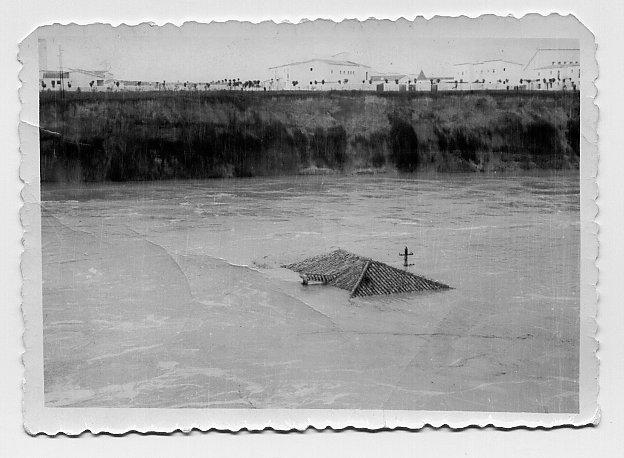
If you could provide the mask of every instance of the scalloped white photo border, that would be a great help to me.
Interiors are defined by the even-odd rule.
[[[455,35],[473,38],[574,38],[579,40],[582,70],[580,87],[581,105],[580,215],[581,224],[579,412],[546,414],[514,412],[302,409],[209,409],[115,408],[63,408],[46,407],[44,403],[41,225],[39,158],[39,93],[37,29],[20,44],[19,58],[22,64],[20,97],[22,104],[19,127],[21,159],[20,176],[23,181],[21,217],[24,249],[21,261],[24,356],[23,410],[25,430],[30,433],[79,435],[83,432],[122,434],[130,431],[167,433],[176,431],[211,430],[231,431],[272,429],[281,431],[330,428],[335,429],[354,428],[370,430],[404,428],[416,430],[425,426],[458,428],[494,426],[498,428],[576,426],[598,424],[600,416],[597,400],[598,390],[598,368],[596,327],[598,270],[596,266],[598,247],[596,216],[598,211],[596,178],[598,163],[597,131],[598,107],[594,104],[598,66],[595,57],[596,44],[593,34],[573,16],[530,14],[520,18],[485,15],[477,18],[436,16],[428,20],[418,16],[415,20],[345,20],[339,24],[344,27],[362,28],[374,21],[377,34],[385,28],[388,33],[400,33],[400,29],[411,28],[413,33],[440,37],[441,24],[451,22]],[[265,33],[275,33],[281,27],[298,27],[295,23],[260,22]],[[158,27],[147,23],[135,26],[119,25],[119,29]],[[227,21],[231,27],[249,26],[250,22]],[[306,22],[306,27],[313,27],[319,20]],[[176,27],[169,24],[159,27]]]

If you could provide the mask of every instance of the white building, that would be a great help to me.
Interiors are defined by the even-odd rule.
[[[96,91],[111,90],[115,87],[117,87],[111,73],[106,70],[88,70],[77,68],[69,68],[71,86],[70,90],[77,90],[79,87],[81,91]]]
[[[370,84],[370,70],[368,66],[347,60],[333,59],[312,59],[304,61],[291,63],[270,68],[272,79],[271,89],[284,90],[319,90],[352,89],[361,89]]]
[[[57,91],[61,89],[68,91],[94,91],[111,90],[116,87],[115,83],[110,72],[104,70],[100,71],[96,71],[70,68],[65,71],[56,71],[44,70],[40,72],[40,90],[51,91]]]
[[[69,72],[42,70],[40,73],[40,85],[39,83],[40,90],[47,91],[60,91],[61,89],[65,90],[69,90],[72,85],[70,79]]]
[[[418,75],[411,74],[406,76],[399,80],[399,86],[405,85],[408,92],[432,92],[445,91],[457,89],[455,82],[454,77],[450,76],[426,76],[422,69]]]
[[[520,84],[520,80],[522,76],[523,65],[520,63],[499,59],[484,61],[460,63],[454,65],[454,72],[453,76],[454,80],[458,82],[457,89],[464,90],[509,90],[517,88]]]
[[[152,91],[157,90],[160,83],[146,81],[134,80],[116,80],[114,83],[114,89],[118,90],[131,91],[135,91],[139,92],[144,91]],[[119,83],[119,85],[116,84]]]
[[[456,84],[454,77],[450,76],[434,76],[430,78],[431,86],[431,92],[444,91],[455,90],[458,88],[458,84]]]
[[[465,62],[467,63],[458,63],[453,66],[453,79],[459,83],[457,89],[462,90],[469,90],[471,85],[475,80],[473,73],[473,63]]]
[[[580,79],[580,53],[579,49],[569,48],[570,49],[541,48],[536,51],[525,67],[523,73],[523,85],[526,89],[537,90],[578,90]]]
[[[390,92],[407,91],[407,83],[406,79],[410,75],[393,73],[373,73],[370,78],[368,87],[365,89],[374,90],[381,92]]]

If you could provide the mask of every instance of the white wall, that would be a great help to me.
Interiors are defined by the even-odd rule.
[[[527,69],[524,73],[524,80],[530,80],[528,88],[534,90],[572,90],[578,88],[580,79],[580,66],[576,65],[568,65],[564,66],[560,66],[532,69]]]
[[[466,83],[472,83],[475,79],[473,75],[473,64],[467,63],[463,64],[458,64],[454,65],[454,72],[453,76],[456,81]]]
[[[513,89],[520,84],[520,80],[523,76],[522,71],[522,64],[503,61],[501,60],[495,60],[483,62],[458,64],[454,66],[454,79],[459,82],[464,81],[458,84],[456,89],[465,90],[502,90]]]
[[[369,79],[369,69],[365,67],[346,65],[331,64],[321,60],[307,62],[283,66],[271,69],[273,78],[275,82],[275,89],[287,90],[291,89],[300,90],[327,90],[335,87],[342,88],[344,84],[349,85],[361,85]],[[292,83],[295,81],[299,83],[295,87]]]
[[[522,65],[503,61],[490,61],[476,64],[473,69],[474,80],[481,81],[485,89],[507,89],[508,86],[511,89],[519,85],[522,77]]]

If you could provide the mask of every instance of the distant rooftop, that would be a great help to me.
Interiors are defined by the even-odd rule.
[[[524,67],[524,70],[528,69],[533,61],[540,52],[547,51],[576,51],[580,53],[580,49],[578,48],[538,48],[530,59]],[[554,67],[540,67],[540,69],[551,68],[556,68]]]
[[[271,69],[303,64],[314,62],[321,62],[325,63],[329,65],[346,66],[360,67],[369,68],[368,66],[355,62],[347,60],[336,59],[326,58],[316,58],[307,60],[303,61],[299,61],[281,65],[270,67],[268,68]]]
[[[68,68],[69,71],[77,73],[81,73],[92,76],[96,77],[100,77],[103,78],[110,74],[111,73],[106,70],[89,70],[77,68]]]
[[[401,79],[408,75],[404,74],[401,74],[390,73],[386,74],[374,74],[369,77],[373,81],[385,81],[386,79],[389,81],[393,81],[399,79]]]
[[[552,65],[548,65],[534,68],[533,70],[540,70],[555,69],[559,68],[576,67],[580,67],[580,65],[577,61],[576,63],[566,61],[566,63],[560,63]]]
[[[492,59],[488,60],[470,62],[467,62],[457,63],[453,65],[471,65],[487,63],[494,62],[502,62],[511,64],[516,65],[521,65],[523,64],[517,62],[501,59]]]
[[[43,78],[62,79],[60,78],[68,79],[69,77],[69,72],[63,71],[65,72],[55,71],[43,71],[42,79]]]

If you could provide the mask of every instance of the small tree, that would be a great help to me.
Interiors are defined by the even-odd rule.
[[[299,84],[298,81],[292,81],[293,88],[294,87],[295,87]]]

